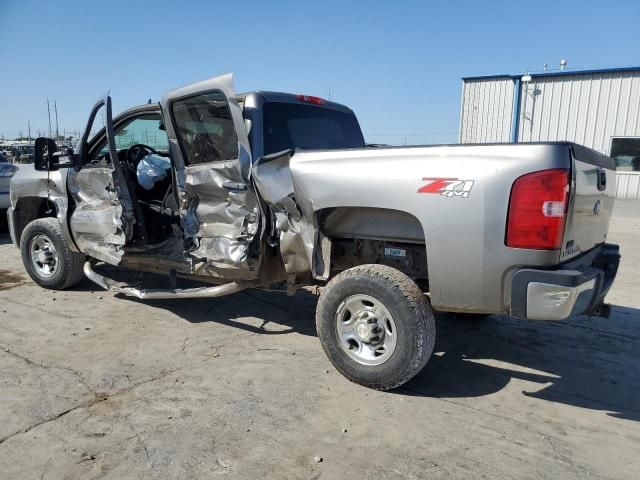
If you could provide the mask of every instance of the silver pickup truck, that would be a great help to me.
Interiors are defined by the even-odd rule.
[[[607,315],[604,297],[613,282],[620,258],[617,246],[605,243],[615,195],[615,165],[609,157],[571,143],[430,146],[426,147],[367,147],[354,113],[344,106],[315,97],[268,92],[235,94],[230,74],[169,91],[160,103],[131,108],[113,119],[108,95],[95,104],[77,151],[59,149],[51,139],[37,139],[34,168],[21,168],[12,179],[8,218],[13,242],[20,248],[25,268],[34,281],[45,288],[64,289],[75,285],[85,276],[103,288],[149,300],[212,297],[282,283],[293,294],[300,286],[321,285],[316,317],[317,332],[324,350],[337,369],[351,380],[375,389],[393,389],[413,377],[428,361],[436,341],[433,309],[464,314],[508,313],[528,319],[561,320],[576,314]],[[150,289],[117,282],[105,276],[100,263],[167,275],[167,289]],[[185,278],[201,282],[196,287],[180,288]]]

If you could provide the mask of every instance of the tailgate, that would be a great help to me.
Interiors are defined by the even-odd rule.
[[[563,261],[579,255],[605,242],[612,213],[616,190],[616,169],[614,160],[595,151],[572,143],[569,147],[572,158],[573,179],[571,200],[569,206],[560,259]]]

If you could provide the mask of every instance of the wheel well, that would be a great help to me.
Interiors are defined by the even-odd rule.
[[[337,207],[318,211],[316,215],[320,228],[327,237],[365,238],[380,240],[425,244],[425,233],[419,220],[414,216],[404,211],[389,209],[366,207]]]
[[[54,203],[47,198],[37,197],[25,197],[19,199],[14,210],[13,219],[14,225],[15,239],[18,245],[24,229],[30,222],[39,218],[53,217],[57,217],[57,209]]]
[[[424,290],[428,289],[428,273],[426,243],[423,227],[415,216],[403,211],[364,207],[340,207],[318,211],[317,216],[318,224],[324,236],[331,240],[331,266],[332,274],[363,264],[378,264],[393,267],[414,279]]]

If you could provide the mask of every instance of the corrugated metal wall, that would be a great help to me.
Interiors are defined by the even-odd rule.
[[[508,77],[501,78],[480,79],[463,83],[459,142],[464,143],[485,143],[506,142],[510,141],[511,126],[513,113],[514,81]]]
[[[615,136],[640,136],[640,71],[623,71],[621,72],[597,73],[541,77],[533,77],[532,82],[522,83],[521,93],[518,138],[521,142],[540,141],[569,140],[608,154],[610,153],[611,138]]]
[[[640,172],[635,172],[617,171],[617,198],[640,199]]]

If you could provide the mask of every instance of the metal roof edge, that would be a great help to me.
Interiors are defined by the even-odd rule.
[[[569,70],[547,71],[532,73],[527,73],[533,78],[549,77],[575,75],[599,74],[640,71],[640,66],[632,66],[628,67],[613,67],[596,69],[576,70]],[[508,75],[504,74],[496,75],[477,76],[461,77],[463,81],[483,80],[503,78],[517,79],[522,77],[525,73],[517,75]]]
[[[515,76],[507,74],[493,74],[495,75],[475,76],[461,77],[462,81],[475,80],[495,79],[499,79],[501,78],[506,79],[510,79],[515,77]]]

